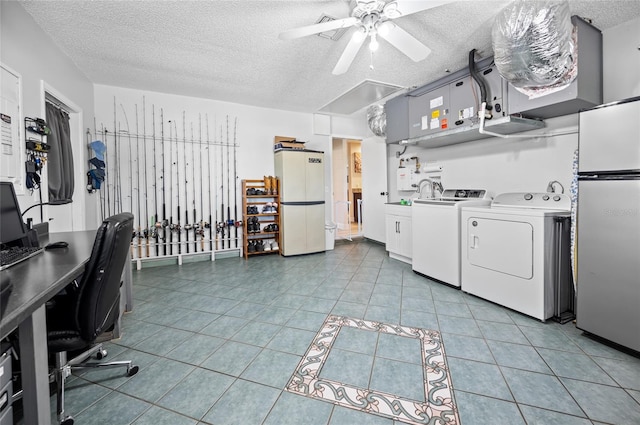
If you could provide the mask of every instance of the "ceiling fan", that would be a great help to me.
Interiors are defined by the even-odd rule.
[[[302,27],[281,32],[279,38],[285,40],[294,39],[342,28],[355,27],[356,29],[332,72],[335,75],[343,74],[347,71],[365,40],[370,37],[369,49],[373,52],[379,47],[377,35],[384,39],[414,61],[418,62],[424,59],[430,54],[431,50],[421,42],[391,21],[395,19],[452,2],[454,0],[396,0],[387,2],[383,0],[356,0],[350,17]]]

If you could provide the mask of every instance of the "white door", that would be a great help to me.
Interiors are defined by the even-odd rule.
[[[373,137],[362,140],[361,146],[362,165],[362,211],[363,233],[365,237],[385,244],[385,206],[388,192],[387,185],[387,152],[385,139],[380,137]]]
[[[306,247],[306,228],[307,224],[306,219],[305,207],[296,205],[281,205],[280,212],[282,221],[281,236],[281,251],[284,256],[293,255],[297,255],[305,253]]]
[[[317,204],[315,205],[309,205],[304,207],[306,214],[306,245],[305,249],[307,253],[311,253],[325,251],[326,247],[325,224],[325,204]]]
[[[468,234],[467,249],[467,257],[470,264],[490,270],[510,275],[524,279],[531,279],[533,275],[533,228],[531,223],[475,217],[469,217],[466,223]]]

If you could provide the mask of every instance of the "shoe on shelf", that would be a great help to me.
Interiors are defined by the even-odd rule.
[[[259,252],[263,252],[265,248],[262,240],[258,240],[257,242],[256,240],[256,251]]]
[[[264,243],[264,251],[270,251],[272,250],[271,246],[271,242],[270,240],[266,240]]]
[[[279,250],[279,246],[277,242],[277,241],[274,240],[270,245],[271,245],[271,250]]]
[[[247,250],[249,253],[256,252],[256,247],[253,240],[252,242],[252,240],[248,242],[248,245]]]

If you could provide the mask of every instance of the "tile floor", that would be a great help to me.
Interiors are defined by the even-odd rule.
[[[77,424],[157,425],[206,424],[320,425],[397,424],[401,422],[284,391],[286,385],[329,314],[440,331],[461,425],[506,424],[622,424],[640,424],[640,360],[583,336],[572,324],[543,323],[434,282],[413,273],[409,265],[388,259],[383,246],[365,241],[338,243],[335,250],[326,253],[290,258],[273,255],[245,259],[233,258],[174,266],[152,267],[134,273],[134,311],[125,315],[123,338],[108,344],[109,359],[134,359],[141,371],[129,379],[117,370],[90,371],[73,378],[66,398],[68,412],[75,416]],[[337,341],[329,356],[326,372],[333,378],[364,386],[369,378],[373,387],[402,391],[414,398],[423,395],[410,383],[415,355],[412,348],[377,340],[381,359],[372,366],[348,341]],[[385,370],[385,363],[405,366],[407,385],[398,382],[398,375]]]

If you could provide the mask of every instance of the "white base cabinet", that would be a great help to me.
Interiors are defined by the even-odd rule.
[[[411,264],[412,260],[412,217],[411,213],[412,209],[410,206],[394,204],[386,204],[385,232],[386,240],[386,249],[389,253],[389,257]]]

